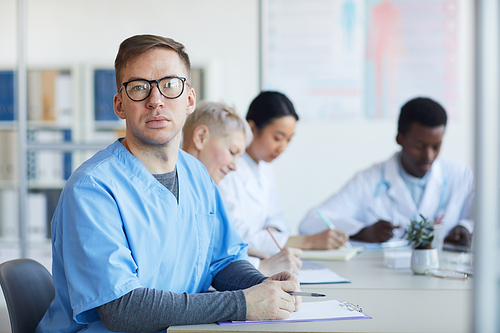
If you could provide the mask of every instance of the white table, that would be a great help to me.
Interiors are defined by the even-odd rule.
[[[301,285],[302,291],[320,292],[326,294],[326,299],[335,299],[361,305],[365,313],[373,317],[372,319],[299,323],[286,323],[220,326],[215,324],[176,326],[169,328],[168,332],[195,332],[218,331],[249,332],[394,332],[470,332],[472,325],[472,296],[473,280],[457,280],[415,275],[409,270],[392,270],[383,266],[383,255],[381,250],[363,252],[349,262],[317,261],[352,281],[352,283],[315,285]],[[460,266],[442,261],[441,266],[458,268]],[[445,252],[443,258],[449,259],[459,255]],[[303,298],[303,301],[315,301],[315,299]]]

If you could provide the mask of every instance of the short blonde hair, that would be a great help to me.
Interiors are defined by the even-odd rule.
[[[203,124],[208,127],[210,134],[212,138],[218,138],[227,136],[236,130],[242,131],[245,136],[247,147],[253,139],[253,136],[250,127],[246,121],[239,116],[233,108],[221,102],[201,101],[203,102],[198,103],[194,112],[188,116],[183,128],[183,141],[186,142],[192,138],[193,132],[196,127]]]

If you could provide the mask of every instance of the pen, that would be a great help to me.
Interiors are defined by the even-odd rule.
[[[321,211],[317,211],[317,214],[320,218],[326,225],[329,229],[335,229],[335,226],[333,224]]]
[[[372,208],[368,206],[367,208],[368,212],[370,212],[377,220],[381,221],[383,220]],[[392,224],[394,229],[398,229],[401,228],[401,225],[395,225],[391,223]]]
[[[266,229],[269,233],[279,249],[281,250],[279,251],[283,250],[283,249],[278,242],[272,233],[269,227],[266,228]]]
[[[334,230],[335,228],[334,224],[320,211],[317,211],[317,214],[323,222],[329,229]],[[352,245],[348,242],[346,242],[345,245],[346,248],[352,248]]]
[[[297,292],[287,292],[288,294],[296,296],[301,296],[318,297],[324,297],[327,295],[318,293]]]
[[[367,211],[373,215],[377,220],[382,220],[378,214],[369,206],[367,206]]]

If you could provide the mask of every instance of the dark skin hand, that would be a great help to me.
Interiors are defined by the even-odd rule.
[[[459,245],[463,245],[470,246],[471,239],[471,235],[467,229],[465,227],[461,226],[456,226],[450,231],[448,235],[444,240],[444,242],[457,244]]]
[[[357,234],[350,237],[352,239],[373,243],[378,243],[387,241],[393,237],[393,229],[399,228],[399,226],[394,226],[389,221],[380,220],[379,221],[370,226],[364,228],[359,232]]]

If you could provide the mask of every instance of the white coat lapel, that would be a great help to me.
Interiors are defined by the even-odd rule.
[[[435,160],[431,168],[429,176],[420,205],[419,210],[422,215],[427,218],[434,219],[438,209],[440,201],[440,197],[443,190],[443,177],[441,164],[439,160]]]
[[[405,216],[411,217],[417,212],[417,208],[415,203],[405,183],[400,174],[398,158],[399,158],[399,154],[397,152],[386,164],[386,180],[389,184],[389,188],[387,194],[389,197],[395,204],[399,212]]]
[[[257,202],[262,206],[263,200],[266,200],[262,195],[262,190],[259,177],[260,177],[260,170],[259,166],[254,165],[255,163],[245,151],[244,158],[245,156],[245,166],[242,162],[241,168],[246,168],[243,174],[248,175],[244,181],[245,187],[247,190],[250,197]],[[254,168],[257,168],[258,172],[255,172]],[[240,167],[240,165],[237,166]]]

